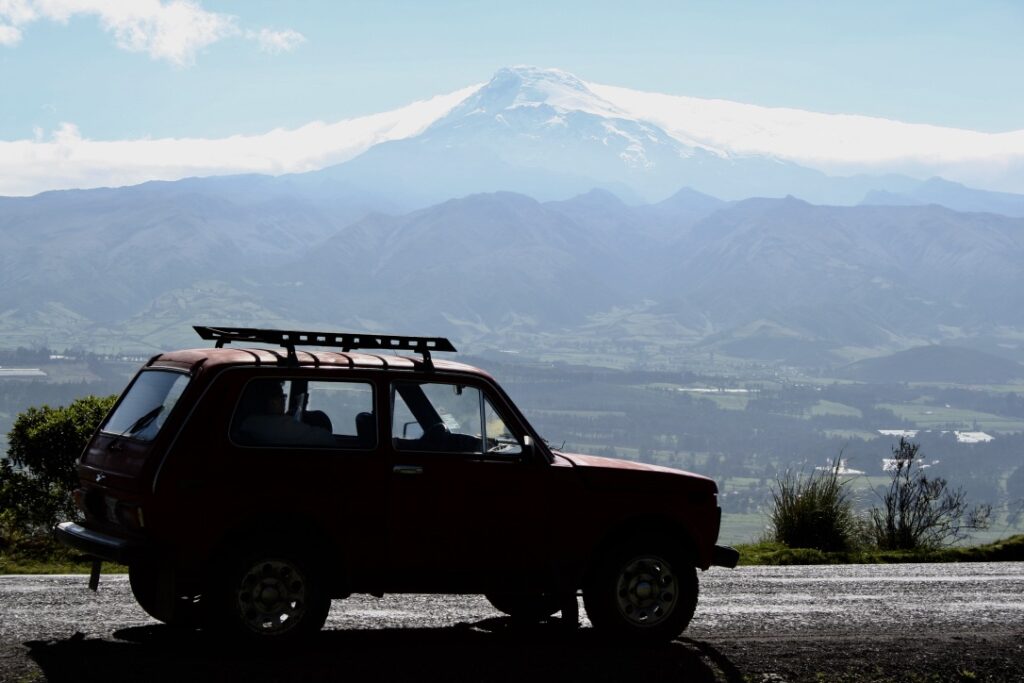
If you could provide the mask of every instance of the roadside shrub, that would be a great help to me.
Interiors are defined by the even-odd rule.
[[[69,491],[62,487],[49,484],[25,471],[15,469],[10,460],[2,460],[0,464],[0,549],[14,545],[31,537],[47,531],[61,517],[74,516],[74,508]]]
[[[853,503],[845,482],[839,478],[839,459],[834,466],[826,470],[815,470],[808,476],[788,470],[776,480],[776,486],[772,487],[773,506],[771,512],[772,538],[791,548],[806,548],[829,552],[848,550],[858,545],[861,532],[861,523],[853,509]]]
[[[117,397],[88,396],[76,400],[66,407],[32,407],[18,415],[8,436],[8,460],[0,461],[0,551],[15,548],[35,548],[41,544],[46,545],[53,527],[59,521],[76,518],[77,514],[72,498],[72,491],[77,485],[76,462],[94,431],[112,406]]]
[[[930,478],[924,471],[918,445],[901,438],[897,446],[892,448],[892,478],[888,489],[880,496],[883,507],[871,509],[871,530],[875,542],[882,550],[928,550],[950,545],[968,536],[970,530],[987,528],[992,506],[982,505],[970,509],[963,488],[950,489],[945,479],[938,477]]]
[[[100,397],[90,395],[77,399],[67,406],[54,408],[49,406],[31,407],[18,415],[8,435],[8,456],[15,466],[26,468],[43,482],[55,484],[69,490],[77,484],[76,462],[99,424],[116,401],[116,396]]]

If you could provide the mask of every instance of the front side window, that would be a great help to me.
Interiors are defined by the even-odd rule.
[[[395,447],[400,450],[513,455],[522,453],[520,443],[488,400],[479,389],[459,384],[399,382],[392,387],[392,436]]]
[[[257,378],[249,381],[244,388],[232,420],[231,437],[239,444],[250,446],[285,446],[368,449],[376,447],[377,433],[372,384],[364,382],[342,381],[314,381],[297,378]]]
[[[189,381],[189,376],[178,372],[158,370],[145,370],[138,376],[101,429],[103,433],[149,442],[156,437]]]
[[[484,402],[486,451],[493,454],[510,455],[517,455],[522,453],[522,448],[519,442],[500,415],[493,407],[490,401],[485,398]]]

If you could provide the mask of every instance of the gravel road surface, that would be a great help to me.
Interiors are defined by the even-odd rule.
[[[781,682],[786,681],[1024,681],[1024,563],[965,564],[714,569],[701,575],[701,600],[693,623],[680,639],[665,647],[637,648],[600,641],[583,616],[579,631],[567,630],[559,619],[528,628],[499,615],[481,596],[358,596],[334,603],[325,631],[299,653],[245,652],[224,647],[197,633],[180,633],[148,618],[132,600],[125,576],[104,575],[98,594],[88,591],[85,576],[0,576],[0,681],[137,681],[278,680],[651,681]]]

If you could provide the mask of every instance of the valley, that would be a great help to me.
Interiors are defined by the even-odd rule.
[[[992,527],[971,540],[984,541],[1024,531],[1024,383],[1001,385],[963,385],[922,382],[868,383],[801,374],[787,376],[780,367],[748,365],[746,375],[686,365],[670,370],[626,369],[546,360],[523,353],[487,352],[480,355],[458,354],[455,358],[487,369],[500,382],[549,444],[566,450],[641,461],[694,471],[714,478],[719,485],[724,516],[722,536],[725,542],[749,542],[763,534],[775,479],[787,470],[809,473],[842,458],[859,508],[865,509],[879,502],[873,490],[889,481],[882,464],[901,434],[919,443],[933,475],[944,477],[955,487],[963,487],[972,503],[991,503],[996,514]],[[64,405],[82,394],[118,394],[144,358],[104,356],[83,351],[72,357],[51,360],[51,353],[0,352],[0,366],[39,368],[47,377],[0,378],[0,431],[5,436],[16,414],[34,404]]]

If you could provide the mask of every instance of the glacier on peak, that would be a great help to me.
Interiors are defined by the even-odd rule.
[[[551,107],[558,115],[576,111],[608,118],[633,118],[622,109],[595,94],[585,83],[573,75],[561,70],[528,66],[517,66],[499,69],[488,83],[472,94],[451,112],[451,116],[465,116],[481,113],[493,114],[498,111],[526,107]]]
[[[618,147],[614,156],[629,168],[649,170],[659,165],[652,156],[684,158],[708,152],[720,159],[727,159],[729,154],[704,144],[681,140],[654,124],[627,112],[597,94],[584,82],[570,73],[557,69],[528,66],[500,68],[489,81],[432,124],[431,135],[446,129],[458,131],[459,140],[493,149],[501,145],[501,136],[510,135],[500,156],[508,159],[508,146],[543,137],[566,149],[588,140],[597,141],[604,147]],[[492,128],[494,123],[501,125],[500,133]]]

